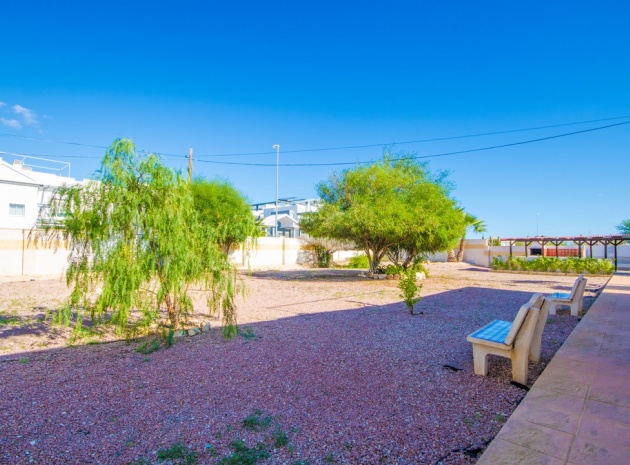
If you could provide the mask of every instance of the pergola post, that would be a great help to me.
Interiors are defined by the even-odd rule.
[[[618,262],[617,247],[617,243],[615,240],[614,245],[614,266],[616,272],[618,269]]]

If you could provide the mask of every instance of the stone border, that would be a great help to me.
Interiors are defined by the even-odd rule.
[[[198,326],[196,326],[185,329],[181,329],[174,331],[173,338],[181,338],[187,336],[191,337],[197,335],[201,333],[210,331],[211,327],[211,323],[203,323]]]

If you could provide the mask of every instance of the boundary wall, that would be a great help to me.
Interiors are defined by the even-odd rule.
[[[0,229],[0,276],[46,275],[51,274],[62,274],[66,269],[69,253],[68,244],[58,244],[56,248],[35,244],[29,237],[31,229]]]
[[[28,229],[0,229],[0,276],[18,276],[63,274],[67,266],[69,251],[68,244],[59,244],[56,249],[40,244],[36,245],[28,238],[32,231]],[[262,237],[257,240],[257,247],[251,249],[241,246],[230,254],[231,261],[238,266],[259,269],[312,264],[312,256],[309,251],[301,250],[301,240],[297,238],[277,237]],[[464,262],[488,268],[493,257],[508,256],[510,252],[510,246],[488,246],[486,240],[467,240],[464,256]],[[622,245],[617,248],[619,270],[630,270],[630,245]],[[332,256],[334,261],[345,260],[360,253],[360,251],[339,251]],[[604,245],[592,247],[593,257],[604,258]],[[512,251],[514,256],[525,257],[525,246],[513,246]],[[430,261],[443,262],[447,260],[446,252],[429,256]],[[581,256],[590,256],[590,247],[582,247]],[[608,258],[612,259],[615,254],[611,245],[608,251]],[[575,249],[575,247],[558,247],[562,249]]]
[[[0,276],[5,276],[62,275],[67,267],[69,252],[68,244],[60,244],[56,249],[40,244],[36,245],[29,238],[31,229],[0,229]],[[273,268],[286,266],[307,265],[312,264],[312,255],[309,251],[301,250],[301,240],[297,238],[277,237],[262,237],[257,239],[257,247],[250,249],[241,245],[238,249],[231,252],[230,259],[235,265],[255,269]],[[334,253],[333,260],[338,261],[346,259],[359,253],[358,251],[342,251]]]

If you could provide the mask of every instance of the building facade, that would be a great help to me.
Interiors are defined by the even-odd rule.
[[[316,211],[319,206],[319,199],[306,199],[286,198],[288,199],[278,199],[277,222],[276,221],[276,206],[275,202],[265,202],[252,205],[252,212],[258,221],[260,221],[265,228],[266,236],[270,237],[279,236],[291,238],[298,238],[302,235],[299,225],[301,216],[306,213]]]
[[[31,229],[41,221],[50,220],[47,205],[58,188],[63,185],[86,184],[89,180],[78,181],[73,178],[62,176],[57,174],[35,171],[20,160],[14,160],[13,163],[9,163],[0,158],[0,229]]]

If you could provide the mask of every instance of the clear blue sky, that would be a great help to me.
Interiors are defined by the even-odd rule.
[[[630,5],[627,1],[443,2],[304,2],[288,1],[262,2],[48,2],[27,0],[3,4],[0,92],[0,151],[35,155],[71,162],[73,177],[89,177],[98,168],[104,149],[24,138],[29,137],[107,147],[117,137],[132,137],[138,148],[170,155],[163,158],[168,165],[185,170],[189,146],[195,150],[194,174],[229,179],[252,203],[275,199],[275,166],[262,167],[218,164],[208,162],[275,163],[273,144],[281,144],[280,164],[354,162],[380,158],[382,144],[561,124],[630,115]],[[629,217],[630,124],[519,146],[428,159],[433,170],[450,170],[456,198],[465,209],[485,221],[492,236],[562,235],[616,233],[615,226]],[[622,122],[626,119],[480,137],[398,145],[394,148],[423,156],[529,140]],[[316,184],[340,167],[280,167],[280,197],[314,197]],[[358,149],[289,153],[295,150],[376,144]],[[215,158],[211,155],[253,152],[265,154]]]

